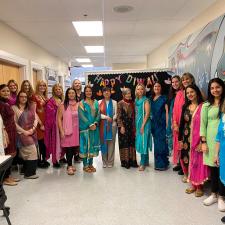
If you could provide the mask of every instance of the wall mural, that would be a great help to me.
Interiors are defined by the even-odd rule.
[[[204,27],[198,31],[190,35],[184,40],[172,48],[171,49],[169,59],[169,66],[174,73],[180,75],[186,72],[191,72],[195,76],[196,82],[202,90],[206,92],[209,80],[214,77],[219,77],[225,81],[225,13],[224,15],[211,22]]]

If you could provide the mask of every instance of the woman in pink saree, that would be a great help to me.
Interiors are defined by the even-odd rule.
[[[203,162],[203,153],[201,150],[200,125],[202,104],[200,104],[195,111],[192,118],[191,129],[191,137],[190,156],[189,171],[189,175],[188,179],[192,185],[192,187],[186,189],[186,193],[189,194],[195,192],[195,197],[199,197],[203,196],[203,192],[202,187],[205,181],[207,181],[209,177],[209,170],[208,166],[204,165]]]

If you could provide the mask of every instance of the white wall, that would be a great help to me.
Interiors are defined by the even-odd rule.
[[[201,28],[213,20],[225,13],[225,0],[218,0],[210,7],[193,20],[179,32],[173,35],[170,39],[165,42],[159,47],[150,53],[149,53],[147,61],[147,67],[150,68],[166,68],[168,67],[168,63],[169,49],[173,46],[181,41],[185,38],[190,34]]]
[[[66,63],[61,61],[60,59],[50,54],[50,53],[43,49],[39,46],[7,25],[1,22],[0,23],[0,50],[4,51],[8,53],[25,59],[29,61],[30,66],[32,62],[34,62],[41,65],[42,66],[46,66],[53,69],[58,71],[60,75],[64,75],[68,74],[68,67]],[[30,71],[31,67],[27,70]]]

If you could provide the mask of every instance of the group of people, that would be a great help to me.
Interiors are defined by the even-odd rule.
[[[224,158],[225,150],[225,83],[219,78],[215,78],[211,79],[208,85],[207,99],[195,83],[194,75],[185,72],[181,77],[177,76],[172,77],[171,91],[169,95],[169,120],[172,124],[167,127],[167,135],[169,147],[171,150],[173,157],[172,156],[174,166],[173,170],[178,172],[179,175],[183,175],[182,181],[185,183],[189,182],[190,186],[184,191],[188,194],[195,193],[196,198],[204,195],[203,187],[206,181],[210,179],[211,183],[210,187],[211,191],[210,196],[203,201],[203,204],[207,206],[217,203],[219,211],[225,211],[225,204],[224,200],[225,190],[225,156]],[[222,220],[225,222],[225,216]]]
[[[67,163],[67,175],[74,175],[76,169],[72,161],[78,162],[82,159],[84,172],[91,173],[96,172],[92,159],[101,153],[103,168],[110,168],[114,166],[115,146],[116,133],[118,129],[119,150],[121,166],[128,169],[133,166],[143,172],[149,164],[149,152],[154,144],[154,166],[155,170],[163,171],[169,168],[169,157],[171,153],[174,166],[173,170],[184,176],[181,181],[192,184],[185,190],[187,194],[195,193],[196,198],[204,195],[203,186],[207,180],[211,179],[211,195],[203,201],[205,206],[218,202],[219,211],[225,211],[225,203],[223,199],[225,191],[225,85],[221,79],[215,78],[209,81],[207,99],[195,83],[194,75],[185,72],[181,77],[176,75],[171,78],[171,85],[168,96],[163,95],[163,85],[159,82],[154,83],[150,97],[146,97],[146,87],[141,83],[137,85],[135,91],[135,102],[132,98],[132,94],[130,88],[122,88],[122,99],[118,103],[111,98],[111,90],[108,86],[103,88],[103,99],[99,101],[95,100],[93,94],[91,86],[86,85],[83,92],[80,80],[74,80],[71,88],[66,89],[65,96],[61,84],[55,84],[52,89],[52,96],[49,100],[47,93],[47,83],[42,80],[37,82],[35,92],[29,80],[24,80],[19,91],[17,83],[13,80],[0,85],[0,154],[13,155],[15,164],[23,164],[21,172],[25,178],[32,179],[38,178],[36,171],[37,167],[46,168],[50,166],[49,159],[51,159],[54,168],[60,168],[60,163]],[[10,176],[10,168],[5,175],[4,184],[9,185],[17,185],[18,179]],[[140,153],[140,161],[138,166],[136,152]]]

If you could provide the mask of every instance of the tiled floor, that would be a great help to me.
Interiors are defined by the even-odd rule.
[[[98,170],[95,174],[87,174],[82,172],[82,164],[76,164],[77,170],[75,176],[67,176],[65,167],[59,170],[51,168],[44,170],[38,170],[40,178],[36,180],[22,180],[17,187],[5,187],[8,197],[7,205],[11,206],[11,211],[10,218],[13,225],[120,225],[217,225],[221,224],[220,219],[225,214],[218,212],[216,204],[212,206],[208,207],[203,206],[202,201],[205,197],[200,198],[196,198],[192,195],[185,194],[184,191],[187,185],[181,182],[181,177],[177,175],[171,169],[165,172],[154,171],[152,164],[152,153],[150,157],[151,166],[144,172],[140,172],[136,169],[132,169],[128,170],[120,167],[119,158],[117,153],[116,158],[115,167],[103,169],[100,158],[94,160]],[[7,225],[5,218],[0,217],[0,225]]]

